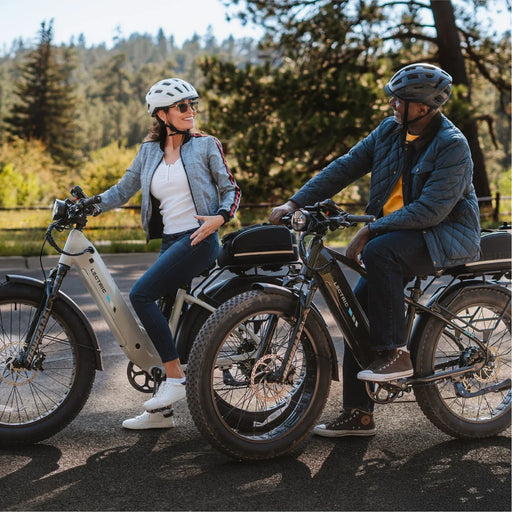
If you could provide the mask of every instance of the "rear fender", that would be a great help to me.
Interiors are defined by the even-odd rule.
[[[63,301],[67,306],[71,308],[80,319],[83,325],[91,346],[93,349],[95,354],[96,370],[103,370],[101,351],[97,338],[88,320],[77,304],[67,295],[63,291],[58,291],[58,299]],[[6,280],[12,283],[21,284],[32,287],[39,290],[44,291],[45,285],[43,281],[30,277],[18,275],[6,275]]]
[[[448,307],[453,300],[463,289],[478,288],[494,289],[502,291],[506,291],[511,292],[506,287],[483,282],[480,280],[473,280],[469,281],[461,281],[440,290],[433,294],[426,305],[429,309],[436,303],[444,307]],[[417,316],[414,323],[410,340],[410,351],[414,359],[417,352],[418,344],[423,334],[427,322],[431,316],[428,312],[420,312]]]

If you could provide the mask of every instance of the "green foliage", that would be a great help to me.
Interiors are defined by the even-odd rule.
[[[333,159],[344,153],[382,119],[380,92],[371,70],[359,65],[355,56],[351,61],[346,54],[339,57],[346,60],[343,65],[328,65],[321,59],[311,59],[300,64],[285,58],[275,67],[269,63],[258,66],[249,65],[242,69],[230,63],[222,62],[214,57],[203,58],[201,67],[207,79],[204,88],[208,106],[206,129],[221,138],[232,161],[233,168],[244,193],[244,200],[249,202],[268,201],[279,201],[288,196]]]
[[[80,175],[82,186],[88,195],[98,194],[106,190],[116,183],[124,174],[132,162],[136,154],[137,148],[128,149],[122,144],[113,142],[107,146],[91,153],[89,161],[84,165]],[[140,204],[140,193],[131,203]]]
[[[55,161],[67,165],[75,165],[80,161],[77,140],[77,127],[75,121],[75,101],[70,78],[73,68],[71,51],[67,50],[60,53],[51,45],[52,35],[52,23],[48,28],[42,23],[40,34],[40,41],[36,49],[29,53],[25,62],[19,66],[20,77],[14,92],[16,96],[11,112],[5,119],[8,131],[12,137],[18,137],[27,140],[39,140],[43,142]]]
[[[48,203],[52,198],[52,193],[56,185],[60,184],[62,168],[56,165],[44,146],[40,141],[26,141],[19,139],[14,139],[10,144],[4,143],[0,148],[0,206],[6,207],[34,205]]]
[[[35,49],[17,40],[9,53],[0,57],[0,190],[0,206],[44,204],[67,193],[71,185],[80,184],[88,194],[99,193],[116,183],[130,164],[151,123],[143,101],[149,86],[163,77],[178,76],[192,82],[200,92],[202,112],[198,116],[201,127],[221,139],[229,163],[243,191],[243,203],[283,201],[324,166],[348,150],[390,113],[382,88],[396,69],[413,61],[441,62],[434,25],[429,26],[429,3],[374,0],[245,0],[225,0],[224,4],[244,6],[240,14],[267,27],[267,34],[257,47],[254,40],[228,38],[218,43],[209,31],[205,36],[194,35],[180,47],[161,30],[156,37],[134,34],[126,39],[118,38],[112,50],[103,45],[87,48],[84,39],[58,48],[51,45],[52,26],[42,25],[41,38]],[[482,26],[466,1],[452,0],[453,5],[467,7],[456,11],[469,83],[458,85],[444,111],[459,127],[474,119],[478,120],[492,190],[510,196],[510,33],[500,38]],[[129,219],[129,228],[119,236],[143,243],[138,212],[124,213],[111,224],[120,227]],[[366,202],[368,189],[368,176],[335,198],[341,202]],[[31,114],[42,115],[37,107],[46,101],[44,130],[48,137],[32,131]],[[252,213],[242,210],[244,222],[265,220],[268,212]],[[40,80],[49,84],[46,95],[35,96],[32,85]],[[492,10],[501,0],[486,0],[477,3]],[[65,98],[66,108],[58,107],[57,98]],[[119,230],[105,235],[114,240]]]
[[[499,39],[493,30],[479,22],[486,7],[506,9],[503,0],[491,0],[476,2],[449,0],[442,2],[387,2],[383,0],[343,0],[335,2],[320,0],[231,0],[224,3],[231,6],[242,20],[249,19],[267,28],[267,37],[262,43],[264,53],[274,60],[266,79],[275,82],[283,64],[290,61],[296,64],[296,77],[312,76],[328,85],[330,73],[335,76],[346,68],[354,76],[371,76],[367,92],[369,100],[376,91],[374,85],[383,86],[394,70],[412,62],[423,61],[437,63],[453,75],[455,85],[454,100],[447,105],[446,111],[466,134],[475,162],[475,185],[479,194],[485,196],[489,193],[485,164],[480,148],[481,143],[474,123],[482,117],[482,104],[474,101],[476,97],[482,98],[475,89],[479,76],[495,87],[493,97],[499,96],[502,109],[495,112],[499,124],[507,133],[506,140],[510,140],[510,124],[506,126],[506,118],[510,119],[510,32]],[[333,139],[338,135],[335,131],[328,131],[326,123],[319,122],[317,126],[323,137]],[[355,135],[361,133],[357,116],[351,121]],[[338,94],[344,96],[343,82],[334,83]],[[348,111],[351,117],[354,112],[348,105]],[[299,112],[314,117],[299,108]],[[218,112],[212,113],[212,121]],[[250,113],[250,104],[245,107]],[[489,155],[490,148],[484,149]],[[321,114],[326,111],[320,107]],[[310,149],[306,143],[305,151]],[[456,14],[453,18],[453,6]]]

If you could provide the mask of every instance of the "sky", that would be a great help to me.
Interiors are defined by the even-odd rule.
[[[237,38],[246,37],[260,38],[263,34],[262,29],[251,23],[244,27],[237,19],[226,21],[226,9],[220,0],[0,0],[0,56],[8,52],[14,40],[20,37],[29,44],[37,44],[41,22],[54,19],[54,44],[69,43],[73,36],[76,43],[79,35],[83,32],[87,46],[104,43],[110,48],[116,35],[125,38],[136,32],[142,34],[146,33],[156,36],[161,27],[167,37],[174,35],[176,43],[180,45],[196,33],[201,36],[205,35],[210,24],[216,39],[221,40],[232,34]],[[491,0],[491,8],[487,10],[487,17],[491,19],[491,24],[501,31],[510,27],[510,15],[504,8],[508,0]]]
[[[25,41],[33,43],[38,41],[38,33],[42,22],[54,19],[54,44],[69,43],[73,35],[76,42],[80,33],[85,35],[86,46],[96,45],[104,43],[111,48],[113,39],[117,35],[126,38],[133,33],[148,33],[155,36],[161,27],[167,37],[174,35],[176,43],[180,45],[196,33],[201,36],[206,34],[208,26],[212,26],[215,37],[220,41],[232,33],[236,38],[246,37],[261,38],[262,30],[254,25],[243,26],[236,20],[226,21],[226,8],[219,0],[35,0],[0,0],[0,55],[10,48],[13,41],[20,37]]]

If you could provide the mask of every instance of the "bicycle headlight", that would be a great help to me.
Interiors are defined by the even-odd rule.
[[[52,220],[56,221],[59,220],[64,219],[66,216],[67,206],[65,202],[61,200],[56,199],[53,206],[52,213]]]
[[[298,210],[293,213],[291,220],[291,227],[296,231],[305,231],[307,224],[308,218],[305,212],[301,210]]]

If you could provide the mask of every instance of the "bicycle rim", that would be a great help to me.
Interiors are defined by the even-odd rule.
[[[283,382],[279,382],[276,376],[281,368],[296,319],[283,316],[276,312],[263,312],[247,318],[226,336],[219,347],[211,377],[213,398],[217,414],[228,428],[239,437],[245,440],[256,442],[260,441],[267,442],[288,434],[296,424],[300,422],[315,393],[317,385],[317,368],[315,356],[307,331],[304,332],[298,345],[288,374]],[[263,335],[267,330],[271,322],[276,322],[272,337],[263,356],[256,356]]]
[[[34,424],[52,415],[67,398],[75,382],[77,358],[73,335],[66,326],[66,322],[53,311],[30,368],[19,367],[17,361],[23,351],[27,332],[37,312],[37,304],[20,301],[0,303],[0,426],[17,426]]]
[[[435,369],[443,370],[471,365],[482,355],[478,347],[468,334],[483,340],[491,356],[488,362],[479,370],[465,376],[457,382],[446,380],[436,384],[437,392],[442,402],[452,415],[462,420],[476,424],[493,422],[510,412],[511,398],[510,379],[506,390],[507,381],[511,375],[511,350],[510,311],[504,311],[500,300],[478,300],[459,308],[455,311],[456,317],[452,320],[464,330],[460,333],[445,325],[438,338],[433,354],[433,364]],[[496,391],[485,392],[491,385]],[[506,389],[497,389],[501,383]]]

